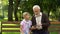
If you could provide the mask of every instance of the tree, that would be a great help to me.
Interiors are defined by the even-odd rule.
[[[13,0],[9,0],[8,12],[8,21],[13,21],[13,15],[12,17],[13,9]]]
[[[18,11],[18,7],[20,7],[22,12],[27,12],[25,11],[29,12],[32,16],[33,12],[32,7],[35,5],[39,5],[41,8],[41,12],[45,12],[46,15],[47,13],[48,17],[53,16],[55,17],[53,18],[57,18],[58,17],[57,14],[54,13],[57,12],[57,9],[60,5],[60,0],[14,0],[8,4],[10,5],[8,6],[12,7],[14,6],[14,11],[14,13],[15,21],[18,21],[18,17],[17,13]],[[11,12],[12,11],[13,11],[13,10],[13,8],[9,8],[9,10],[10,12],[7,13],[10,13],[10,15],[12,15],[13,12],[12,13]],[[50,15],[51,11],[54,15]],[[9,17],[11,20],[12,18],[12,16]],[[14,5],[13,4],[12,2],[14,1]],[[11,1],[12,0],[10,0],[10,1]],[[58,11],[58,13],[59,13],[59,12]],[[13,5],[13,6],[12,6],[12,5]],[[11,18],[10,18],[10,17],[11,17]]]
[[[20,2],[20,0],[15,0],[15,7],[14,11],[15,21],[18,21],[18,18],[17,13]]]

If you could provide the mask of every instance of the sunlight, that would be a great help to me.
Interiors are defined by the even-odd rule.
[[[1,0],[0,1],[0,5],[2,3]]]

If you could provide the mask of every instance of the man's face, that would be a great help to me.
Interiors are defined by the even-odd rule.
[[[33,9],[34,14],[36,15],[40,13],[40,9],[36,7],[36,8]]]

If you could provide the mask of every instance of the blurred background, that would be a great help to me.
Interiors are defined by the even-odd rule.
[[[32,7],[35,5],[39,5],[41,8],[41,12],[46,13],[44,14],[48,15],[50,21],[60,21],[60,0],[0,0],[0,33],[1,31],[1,22],[4,21],[21,21],[23,19],[22,14],[22,13],[26,11],[30,13],[32,16],[33,12]],[[11,33],[15,34],[19,33],[17,34],[20,34],[20,32],[2,32],[2,34],[5,34],[10,33],[11,34]],[[58,32],[52,32],[49,34],[58,34]]]

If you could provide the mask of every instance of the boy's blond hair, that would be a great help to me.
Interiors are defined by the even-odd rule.
[[[27,15],[31,16],[30,15],[28,12],[24,12],[23,14],[23,18],[24,17]]]

